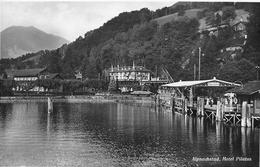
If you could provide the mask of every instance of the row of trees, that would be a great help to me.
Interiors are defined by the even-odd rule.
[[[106,81],[102,80],[88,80],[84,81],[76,80],[61,80],[55,79],[57,80],[49,79],[41,79],[34,81],[36,82],[35,85],[41,87],[42,87],[45,89],[53,89],[58,91],[60,88],[60,91],[67,92],[83,91],[82,90],[83,88],[99,90],[107,90],[108,84]]]
[[[13,80],[5,79],[0,79],[0,97],[3,96],[8,95],[12,95],[12,89],[14,85],[14,81]]]

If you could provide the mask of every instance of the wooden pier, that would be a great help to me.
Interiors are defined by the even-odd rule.
[[[253,127],[255,127],[255,122],[259,122],[260,120],[260,116],[253,113],[252,107],[248,104],[244,103],[242,107],[238,103],[237,105],[233,107],[227,106],[219,100],[216,105],[209,106],[204,104],[202,101],[196,103],[192,106],[188,106],[188,100],[186,100],[178,98],[169,98],[166,100],[165,96],[164,98],[157,101],[158,102],[160,102],[160,105],[169,110],[183,114],[192,116],[203,117],[206,119],[213,120],[219,122],[223,122],[226,124],[234,126]]]
[[[260,115],[259,104],[259,91],[254,91],[252,98],[250,99],[251,96],[246,96],[240,97],[238,92],[237,97],[239,99],[232,99],[227,102],[227,97],[222,96],[218,98],[217,102],[213,104],[209,104],[209,99],[198,95],[195,101],[193,97],[192,90],[194,85],[199,86],[205,87],[207,84],[211,86],[214,84],[208,82],[215,82],[214,85],[217,85],[224,87],[230,86],[232,89],[232,85],[237,88],[237,85],[233,85],[233,83],[229,83],[225,81],[218,80],[214,79],[212,80],[200,81],[196,81],[191,84],[186,81],[186,83],[180,83],[166,84],[166,87],[171,86],[175,89],[164,89],[159,93],[159,98],[158,102],[175,112],[194,116],[201,117],[219,122],[223,122],[226,124],[234,126],[239,126],[253,128],[260,122]],[[183,90],[176,90],[183,87],[191,92],[188,94],[192,97],[185,97]],[[248,89],[244,84],[243,89]],[[236,92],[234,87],[232,92]],[[225,83],[225,85],[221,85],[221,83]],[[240,87],[239,91],[243,90],[241,88]],[[220,83],[217,84],[216,80]],[[235,102],[231,100],[235,100]]]

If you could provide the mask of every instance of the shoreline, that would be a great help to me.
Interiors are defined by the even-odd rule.
[[[120,102],[125,103],[123,102],[130,103],[138,103],[155,105],[155,100],[153,96],[145,97],[140,96],[124,95],[74,95],[70,96],[16,96],[4,97],[0,97],[0,104],[3,103],[19,103],[38,102],[46,102],[47,104],[48,98],[48,97],[52,97],[51,98],[54,103],[56,102],[75,103],[94,102],[104,103],[107,102]]]

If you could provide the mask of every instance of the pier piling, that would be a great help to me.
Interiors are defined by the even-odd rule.
[[[188,110],[187,104],[188,106],[188,100],[186,99],[184,99],[184,114],[186,114]]]
[[[219,101],[217,101],[217,105],[216,114],[216,121],[221,121],[221,102]]]
[[[247,127],[251,127],[252,123],[251,125],[251,111],[250,104],[247,104],[247,111],[246,109],[247,115],[246,113],[247,117],[246,119],[247,125]]]
[[[225,111],[225,106],[223,101],[221,101],[220,106],[220,118],[222,122],[224,117]]]
[[[200,100],[201,108],[200,106],[201,110],[201,116],[204,117],[204,107],[205,109],[204,102],[204,98],[201,98]]]
[[[247,125],[247,103],[248,102],[244,101],[242,103],[242,110],[241,117],[242,115],[241,121],[241,125],[242,127],[246,127]]]
[[[172,111],[175,111],[175,101],[174,97],[172,97],[171,102],[172,102],[171,107],[172,107]]]
[[[199,97],[197,97],[197,101],[196,110],[196,115],[199,116],[200,116],[200,102]]]
[[[197,100],[197,116],[202,117],[204,116],[204,98],[202,98],[198,97]]]
[[[254,118],[252,116],[252,128],[254,128]]]
[[[48,99],[48,114],[52,112],[53,110],[53,103],[51,98],[49,96]]]

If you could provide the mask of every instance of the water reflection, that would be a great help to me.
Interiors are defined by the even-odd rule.
[[[102,103],[96,104],[92,103],[72,104],[59,103],[54,105],[54,111],[50,114],[47,113],[47,108],[45,103],[23,103],[19,104],[0,104],[0,143],[1,151],[0,155],[1,165],[8,166],[22,165],[29,166],[142,166],[188,166],[192,165],[207,166],[213,165],[218,166],[224,165],[229,166],[257,166],[259,159],[259,129],[253,130],[246,128],[228,127],[219,122],[213,122],[198,118],[192,117],[141,105],[130,105],[117,103]],[[240,156],[253,158],[253,162],[200,162],[192,161],[193,157],[224,157],[229,157]]]

